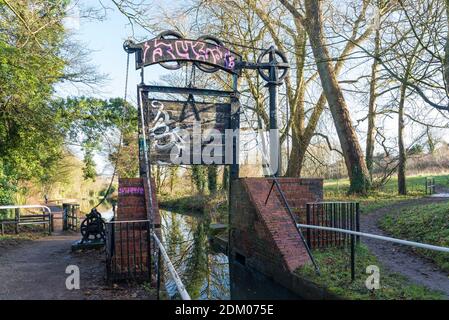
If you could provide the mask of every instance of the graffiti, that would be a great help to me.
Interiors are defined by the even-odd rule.
[[[174,39],[152,39],[140,45],[142,49],[141,56],[137,64],[137,68],[149,65],[166,62],[175,61],[190,61],[202,63],[218,67],[228,72],[237,73],[236,68],[237,63],[241,61],[241,57],[235,53],[224,47],[198,40]]]
[[[118,191],[119,194],[137,194],[139,195],[144,194],[144,188],[142,187],[120,187]]]
[[[168,152],[177,147],[178,152],[181,152],[185,143],[184,139],[180,136],[180,128],[175,125],[175,128],[170,128],[171,121],[170,120],[170,116],[168,112],[164,110],[164,105],[162,102],[155,100],[150,103],[151,107],[151,112],[156,114],[149,128],[150,137],[153,142],[153,145],[156,150],[162,152]],[[160,161],[160,165],[165,162]]]
[[[185,101],[178,101],[155,99],[149,99],[147,93],[143,92],[143,98],[146,122],[151,151],[151,162],[159,165],[174,164],[182,157],[183,164],[201,162],[204,160],[202,156],[204,148],[215,148],[213,154],[218,158],[221,154],[223,158],[225,153],[221,150],[225,147],[223,142],[225,132],[230,126],[230,104],[224,103],[214,103],[196,102],[192,96]]]

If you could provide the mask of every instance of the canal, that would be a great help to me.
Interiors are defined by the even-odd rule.
[[[207,300],[223,300],[236,299],[240,300],[251,299],[301,299],[284,288],[278,285],[260,273],[249,271],[237,262],[229,263],[227,255],[223,253],[210,243],[209,238],[215,231],[211,227],[211,220],[206,213],[178,213],[161,209],[162,227],[162,234],[167,252],[187,289],[192,299]],[[167,273],[165,275],[167,292],[171,299],[179,299],[175,284]]]

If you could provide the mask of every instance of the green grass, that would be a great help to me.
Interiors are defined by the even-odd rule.
[[[205,205],[207,201],[207,197],[202,195],[192,195],[179,197],[177,196],[173,196],[169,194],[165,194],[161,195],[158,195],[158,203],[160,208],[181,212],[189,211],[193,212],[202,213],[204,210]]]
[[[397,177],[393,178],[380,189],[371,191],[368,196],[348,196],[347,194],[349,187],[349,179],[331,180],[326,180],[324,183],[324,196],[327,201],[353,201],[360,202],[362,213],[368,213],[372,211],[395,203],[401,201],[425,196],[425,177],[434,177],[437,185],[449,187],[449,174],[442,174],[440,175],[423,175],[407,176],[407,186],[408,194],[407,196],[399,195],[397,191]]]
[[[223,192],[218,192],[213,195],[201,195],[199,194],[183,196],[167,194],[158,194],[158,203],[161,209],[172,210],[178,212],[186,212],[202,214],[207,213],[217,217],[219,216],[227,218],[228,208],[228,201],[226,196]]]
[[[353,300],[414,300],[421,299],[429,300],[444,299],[443,294],[430,290],[425,287],[409,283],[407,279],[401,275],[387,272],[365,246],[359,245],[356,250],[356,276],[354,282],[351,281],[349,252],[345,249],[331,248],[319,250],[314,250],[313,254],[320,268],[321,276],[317,275],[312,265],[308,264],[300,268],[296,272],[298,275],[311,281],[342,299]],[[365,285],[365,281],[369,275],[365,272],[368,265],[377,265],[380,269],[380,288],[376,290],[368,290]]]
[[[396,214],[387,214],[380,222],[380,227],[393,236],[409,240],[431,244],[441,246],[445,246],[449,247],[449,202],[433,204],[416,207],[406,208]],[[417,253],[431,259],[444,271],[449,272],[449,254],[447,253],[421,249],[416,249]]]
[[[21,226],[22,231],[18,235],[11,232],[6,233],[3,235],[0,234],[0,249],[6,247],[12,247],[19,244],[37,239],[48,235],[48,233],[43,232],[42,229],[36,230],[29,228],[25,228],[29,226]]]

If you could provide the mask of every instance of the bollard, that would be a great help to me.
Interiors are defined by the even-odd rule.
[[[19,230],[20,216],[20,210],[19,208],[15,208],[15,218],[16,222],[15,227],[15,233],[18,234],[19,234]]]
[[[67,231],[68,229],[68,213],[70,209],[70,204],[66,203],[63,203],[63,225],[62,227],[63,231]]]

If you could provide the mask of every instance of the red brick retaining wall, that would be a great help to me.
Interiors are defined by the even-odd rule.
[[[309,261],[309,258],[304,245],[300,238],[294,222],[291,218],[279,197],[279,193],[274,189],[266,205],[264,205],[272,183],[272,179],[262,178],[242,178],[232,182],[231,201],[231,241],[230,245],[232,258],[236,258],[241,261],[245,259],[245,264],[267,275],[273,276],[278,272],[292,272]],[[280,185],[285,192],[289,204],[293,205],[297,213],[305,212],[306,203],[310,202],[321,201],[323,193],[321,179],[311,179],[279,178]]]

